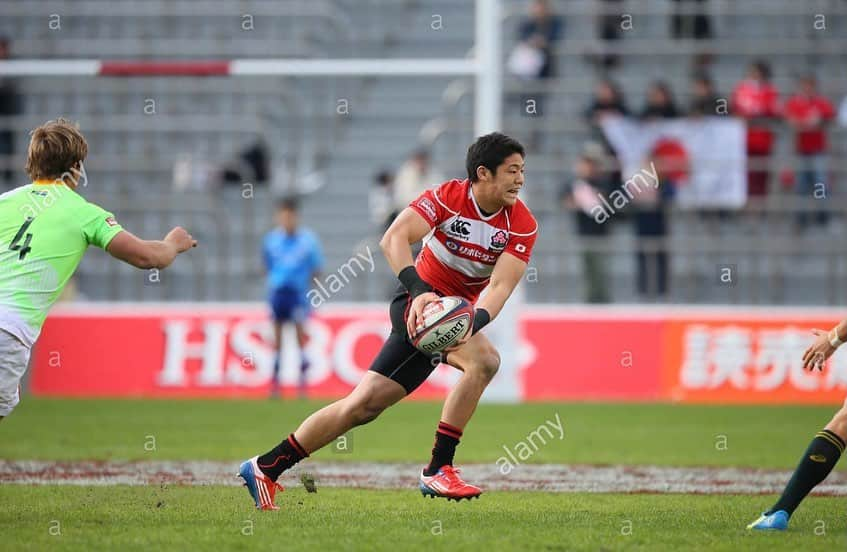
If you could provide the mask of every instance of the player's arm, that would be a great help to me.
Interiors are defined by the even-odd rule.
[[[429,223],[414,209],[406,207],[392,223],[381,239],[380,246],[392,270],[407,290],[413,299],[407,320],[407,330],[410,336],[414,334],[414,329],[420,322],[423,309],[427,303],[438,299],[437,294],[433,293],[431,287],[421,279],[414,267],[411,244],[420,241],[431,229]]]
[[[174,227],[163,240],[143,240],[124,230],[117,234],[109,243],[106,249],[112,256],[138,268],[145,269],[155,268],[162,269],[170,265],[179,253],[185,252],[198,244],[187,231],[180,227]]]
[[[486,292],[476,305],[473,328],[473,333],[477,332],[497,316],[524,275],[527,266],[526,262],[507,252],[501,255],[498,259],[493,270]]]
[[[393,272],[397,275],[407,267],[413,267],[413,261],[411,245],[423,239],[423,238],[432,229],[425,219],[413,209],[407,207],[402,211],[385,232],[379,244]]]

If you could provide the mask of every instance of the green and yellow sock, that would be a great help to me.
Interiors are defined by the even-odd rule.
[[[777,503],[766,514],[781,510],[786,511],[790,516],[812,489],[826,478],[835,466],[845,449],[845,442],[836,434],[829,430],[825,429],[816,434],[800,462]]]

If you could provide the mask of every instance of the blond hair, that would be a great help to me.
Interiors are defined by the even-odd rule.
[[[64,118],[60,118],[45,123],[32,131],[25,168],[26,172],[33,181],[40,180],[60,180],[66,175],[72,175],[71,170],[76,163],[85,159],[88,152],[88,145],[77,124]]]

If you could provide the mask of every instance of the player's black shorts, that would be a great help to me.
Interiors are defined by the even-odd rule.
[[[401,285],[390,305],[391,332],[369,369],[397,382],[405,388],[407,395],[411,393],[424,382],[441,361],[443,355],[439,353],[430,354],[421,352],[413,346],[408,336],[406,325],[406,320],[411,301],[408,293]]]

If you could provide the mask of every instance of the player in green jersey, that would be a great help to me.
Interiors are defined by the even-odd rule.
[[[27,367],[31,348],[38,336],[47,313],[73,274],[89,245],[100,247],[116,258],[142,269],[168,267],[177,255],[197,245],[195,240],[182,227],[176,227],[161,241],[142,240],[122,228],[112,214],[81,197],[75,189],[85,184],[84,160],[88,152],[87,142],[75,124],[63,119],[48,122],[32,131],[25,170],[33,182],[0,195],[0,421],[19,403],[19,383]]]

